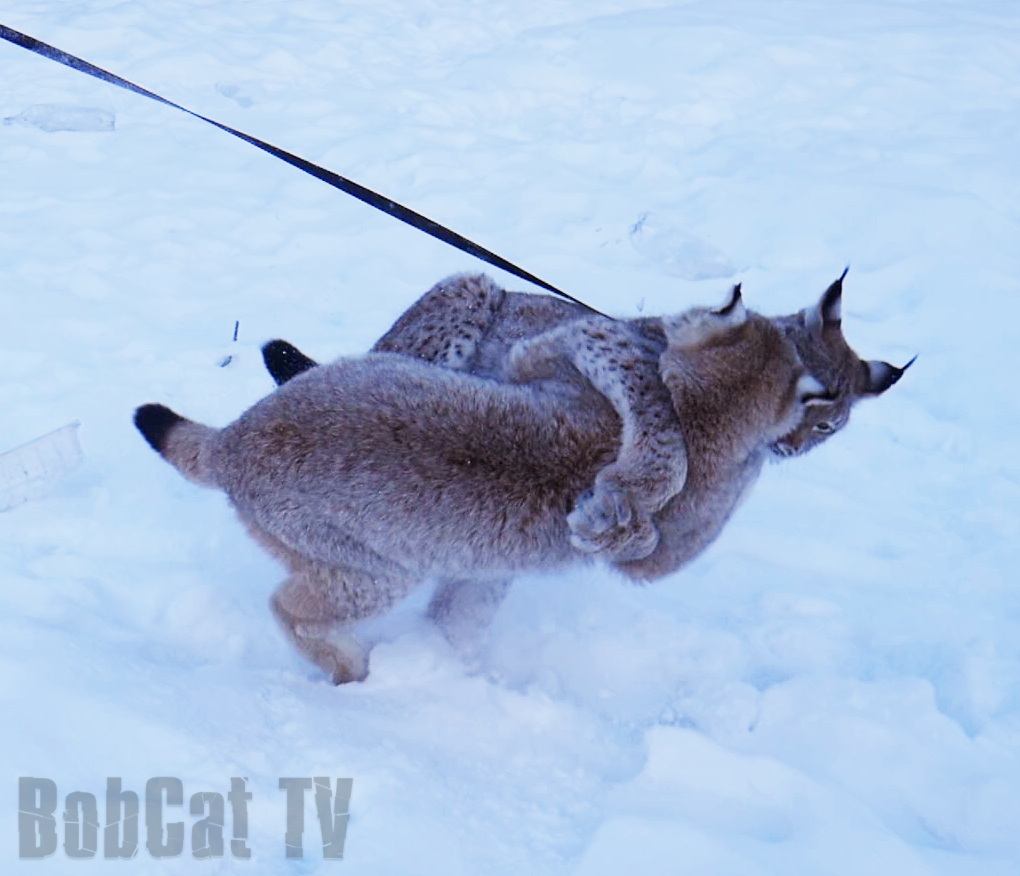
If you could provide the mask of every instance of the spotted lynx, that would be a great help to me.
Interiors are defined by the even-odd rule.
[[[286,359],[289,381],[221,431],[194,423],[157,404],[139,407],[134,421],[148,442],[191,481],[225,490],[254,538],[283,562],[291,574],[272,598],[273,611],[298,649],[339,683],[367,676],[369,647],[355,637],[353,624],[386,611],[425,578],[440,580],[428,612],[453,640],[493,615],[514,573],[565,568],[598,556],[632,579],[649,580],[676,570],[710,544],[757,477],[765,458],[801,452],[824,435],[825,410],[842,417],[856,399],[884,391],[903,370],[858,359],[842,339],[838,321],[839,280],[813,309],[772,321],[744,308],[737,288],[720,310],[699,308],[672,318],[612,322],[597,318],[578,319],[565,304],[503,291],[484,278],[460,277],[439,286],[419,301],[366,356],[319,367],[284,344],[285,358],[266,357],[271,369]],[[466,322],[448,312],[461,304],[469,308]]]
[[[510,351],[517,342],[534,337],[556,327],[588,318],[585,309],[545,294],[507,292],[483,275],[456,275],[436,284],[408,309],[373,347],[373,352],[395,352],[435,364],[498,380],[506,380]],[[809,373],[834,392],[833,406],[810,413],[796,431],[772,447],[777,457],[797,456],[829,438],[848,423],[850,407],[862,398],[876,396],[895,383],[914,360],[899,368],[879,360],[860,360],[846,342],[841,331],[841,300],[844,275],[831,284],[816,304],[790,315],[771,318],[795,347]],[[265,365],[278,385],[318,363],[284,340],[274,340],[263,347]],[[662,347],[662,334],[658,317],[614,321],[625,324],[637,335]]]
[[[485,275],[456,275],[435,285],[415,303],[373,347],[373,351],[402,353],[434,364],[506,382],[523,382],[541,375],[552,376],[566,361],[612,402],[622,422],[621,458],[598,475],[592,491],[582,497],[568,517],[574,547],[623,560],[648,555],[658,537],[649,517],[680,491],[684,483],[686,459],[682,426],[657,417],[667,406],[649,401],[667,391],[659,378],[659,357],[664,347],[663,320],[656,318],[617,320],[590,316],[583,308],[543,295],[506,292]],[[772,320],[793,345],[808,373],[827,388],[799,424],[770,447],[776,459],[804,453],[847,425],[851,406],[862,397],[877,395],[896,382],[913,360],[901,369],[878,360],[860,361],[842,337],[840,313],[844,272],[815,306]],[[286,342],[277,339],[262,348],[266,366],[278,384],[318,364]],[[727,307],[738,320],[742,309],[738,284]],[[686,319],[708,312],[702,308],[681,316]]]

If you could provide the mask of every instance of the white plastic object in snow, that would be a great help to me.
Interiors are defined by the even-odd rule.
[[[41,496],[48,492],[63,478],[79,465],[84,457],[76,434],[81,422],[76,421],[0,455],[0,512],[8,510],[27,501]]]

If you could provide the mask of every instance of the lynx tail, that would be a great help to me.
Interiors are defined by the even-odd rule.
[[[179,471],[186,478],[202,486],[215,487],[219,485],[210,461],[211,443],[218,430],[188,420],[163,405],[155,404],[146,404],[135,410],[134,423],[150,446]]]
[[[317,365],[316,361],[306,356],[290,343],[277,339],[266,343],[262,348],[263,359],[266,367],[277,384],[282,385],[299,374]]]

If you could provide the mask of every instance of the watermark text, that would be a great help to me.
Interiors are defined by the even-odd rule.
[[[171,819],[175,807],[184,807],[185,795],[182,780],[171,777],[158,777],[147,780],[144,793],[144,847],[152,858],[171,858],[183,855],[187,844],[194,859],[223,858],[227,848],[234,859],[250,859],[252,853],[249,843],[248,806],[253,797],[245,778],[231,778],[227,796],[210,790],[191,794],[187,804],[191,816],[196,818],[187,834],[185,821]],[[101,856],[106,859],[130,859],[138,856],[141,827],[139,794],[123,787],[120,777],[108,777],[104,802],[104,825],[100,824],[98,799],[94,794],[76,790],[65,796],[63,815],[63,852],[67,857],[87,859]],[[280,777],[279,789],[286,792],[286,821],[282,840],[286,859],[304,858],[305,794],[314,789],[313,799],[321,837],[323,859],[342,860],[347,830],[353,780],[349,778],[329,778]],[[18,793],[19,858],[39,859],[54,855],[60,842],[57,818],[58,790],[55,782],[49,778],[20,777]],[[231,840],[224,842],[228,805],[230,812]]]

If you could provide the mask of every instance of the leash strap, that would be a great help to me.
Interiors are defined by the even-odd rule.
[[[179,110],[216,127],[268,153],[377,209],[462,251],[572,302],[592,313],[603,315],[576,298],[522,269],[498,255],[440,224],[351,180],[264,141],[197,113],[84,60],[18,31],[0,24],[0,37],[15,45],[71,68]]]

